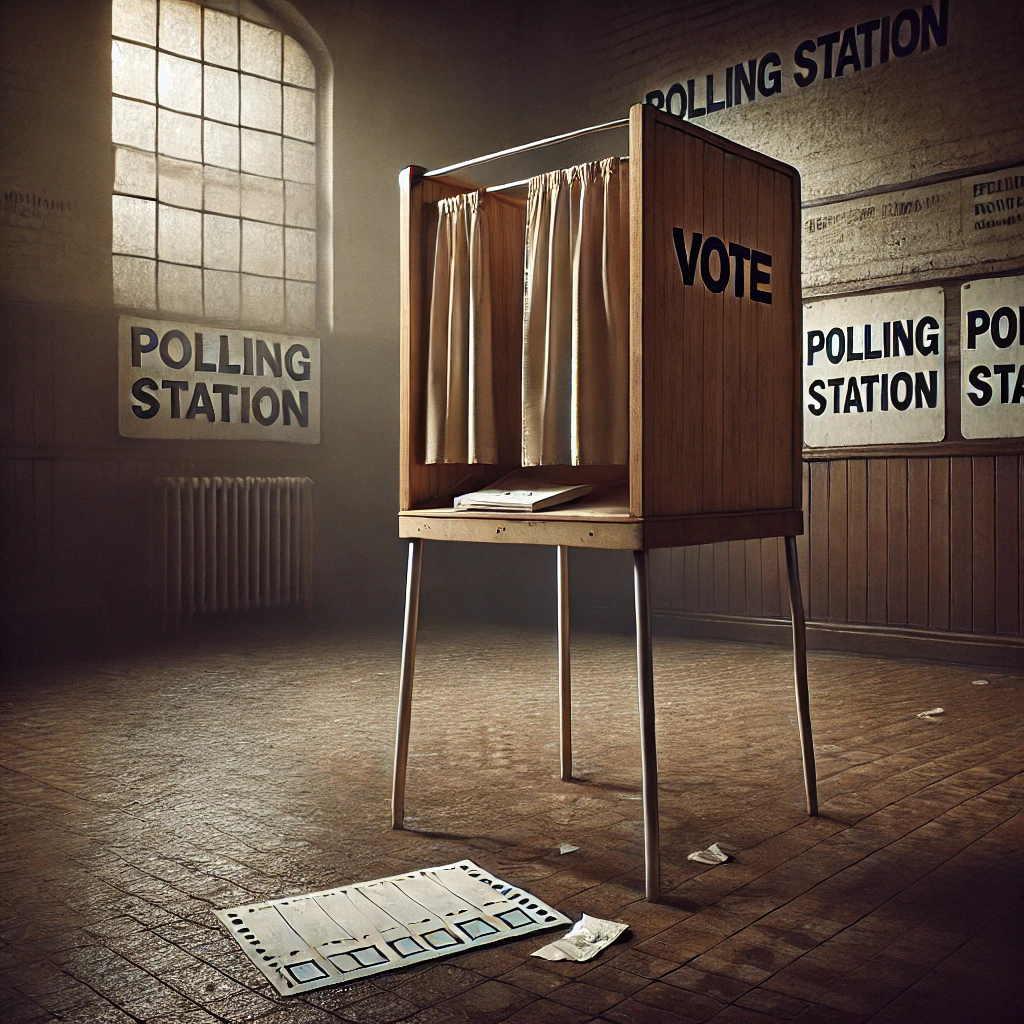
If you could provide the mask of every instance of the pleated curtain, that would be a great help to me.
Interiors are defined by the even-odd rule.
[[[430,310],[427,388],[426,463],[494,463],[498,462],[492,359],[491,303],[485,196],[475,191],[440,200]]]
[[[628,462],[629,300],[629,209],[628,164],[612,158],[531,178],[528,188],[522,391],[523,414],[522,465],[573,464],[610,465]]]

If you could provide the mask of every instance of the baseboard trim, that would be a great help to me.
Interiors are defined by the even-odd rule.
[[[1024,670],[1024,637],[964,633],[920,628],[807,621],[808,650],[845,652],[881,656]],[[791,646],[791,627],[788,619],[744,617],[710,613],[684,613],[656,609],[651,615],[654,631],[669,635]],[[574,609],[574,624],[587,628],[612,632],[633,631],[631,609],[580,607]]]
[[[1024,665],[1024,638],[1014,636],[980,635],[920,628],[807,621],[807,647],[812,650],[844,652],[1022,669]],[[791,628],[788,619],[749,618],[709,613],[685,613],[658,611],[651,616],[655,628],[671,635],[692,636],[776,644],[788,646],[791,642]]]

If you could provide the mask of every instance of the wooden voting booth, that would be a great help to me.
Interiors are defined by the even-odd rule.
[[[808,813],[818,813],[807,689],[804,625],[794,538],[802,533],[800,375],[800,182],[797,170],[647,105],[635,105],[629,114],[629,330],[628,465],[531,467],[538,479],[592,483],[593,493],[569,505],[535,513],[454,511],[453,497],[493,483],[520,466],[524,208],[505,202],[489,237],[493,303],[495,401],[499,462],[492,465],[426,464],[424,453],[425,382],[431,263],[438,200],[478,188],[451,176],[468,166],[625,123],[613,122],[431,173],[412,167],[401,174],[401,433],[399,533],[410,542],[393,793],[393,827],[402,828],[423,540],[550,545],[557,548],[558,626],[561,778],[571,779],[567,549],[575,547],[633,551],[647,899],[659,893],[658,790],[648,572],[649,549],[778,536],[785,538],[794,638],[796,695]]]

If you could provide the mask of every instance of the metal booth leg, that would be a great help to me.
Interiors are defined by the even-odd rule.
[[[416,538],[409,541],[409,553],[400,684],[393,775],[392,808],[392,829],[404,828],[404,805],[406,774],[410,730],[411,708],[423,554],[422,539]]]
[[[658,782],[650,611],[648,571],[648,552],[644,550],[633,551],[636,622],[638,685],[642,772],[642,798],[644,818],[645,862],[645,891],[648,902],[656,900],[660,891],[660,836],[658,802]]]
[[[564,781],[572,780],[571,696],[568,552],[567,546],[557,546],[557,630],[558,664],[559,728],[560,777]]]
[[[808,815],[814,816],[818,815],[818,804],[812,732],[809,709],[806,655],[806,627],[798,571],[797,551],[795,538],[787,535],[785,542],[793,636],[795,691]]]

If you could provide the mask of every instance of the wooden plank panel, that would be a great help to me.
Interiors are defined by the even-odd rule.
[[[803,463],[801,474],[801,504],[804,527],[803,533],[797,537],[796,545],[801,592],[806,616],[809,603],[809,591],[810,545],[809,541],[810,523],[810,480],[809,463]],[[782,595],[782,606],[784,614],[788,615],[788,586],[786,565],[784,557],[784,545],[780,545],[780,587]]]
[[[715,571],[714,594],[714,607],[716,612],[726,615],[729,611],[729,587],[730,583],[729,570],[729,542],[718,542],[713,545],[713,552]]]
[[[52,319],[45,316],[39,326],[39,333],[33,346],[33,370],[32,385],[34,389],[34,443],[39,444],[53,444],[55,437],[55,415],[54,372],[55,354]],[[22,382],[20,386],[26,386],[26,382]]]
[[[652,607],[659,611],[669,610],[671,606],[671,586],[672,582],[671,561],[672,549],[658,549],[650,553],[650,581]]]
[[[799,261],[794,262],[791,256],[794,248],[794,227],[799,215],[799,199],[794,200],[794,182],[788,175],[772,172],[773,220],[770,248],[766,249],[774,257],[771,270],[773,301],[767,308],[771,311],[771,347],[774,354],[772,425],[771,507],[789,507],[793,499],[794,452],[798,452],[799,447],[794,436],[797,381],[800,374],[799,331],[794,327],[799,307],[794,308],[799,282],[794,282],[794,265],[799,270]]]
[[[780,540],[776,538],[764,538],[758,542],[760,549],[761,581],[761,615],[779,618],[783,614],[784,604],[781,599],[781,586],[779,566],[779,552]]]
[[[643,411],[646,448],[651,449],[644,459],[649,468],[644,477],[648,495],[645,499],[645,510],[658,508],[667,513],[681,507],[682,485],[679,469],[687,460],[675,417],[679,401],[685,399],[685,383],[681,371],[681,362],[675,349],[658,343],[669,336],[679,344],[686,343],[680,336],[679,303],[667,298],[678,295],[684,306],[690,289],[680,288],[678,267],[669,260],[655,257],[644,267],[645,287],[661,298],[655,307],[644,309],[644,321],[648,329],[646,335],[653,343],[644,349]],[[679,223],[684,223],[679,184],[684,172],[681,140],[661,128],[651,132],[647,151],[652,156],[646,169],[659,195],[678,210]],[[665,224],[652,227],[648,246],[659,254]]]
[[[774,343],[773,306],[765,303],[750,303],[754,308],[754,318],[759,356],[756,405],[758,444],[757,503],[760,508],[776,507],[776,490],[772,475],[777,469],[774,448],[778,441],[774,435],[776,428],[776,375],[780,372]],[[757,248],[767,252],[772,252],[775,222],[774,193],[775,174],[768,167],[758,166]],[[773,263],[773,275],[776,269]]]
[[[810,542],[809,546],[810,572],[809,617],[815,620],[827,619],[829,588],[828,572],[829,550],[828,530],[829,522],[829,468],[827,463],[815,462],[810,464]]]
[[[55,367],[55,373],[63,372],[72,378],[69,394],[72,406],[70,412],[73,434],[71,440],[74,445],[88,444],[107,445],[118,438],[117,422],[110,405],[116,392],[117,368],[116,344],[111,344],[111,323],[107,314],[84,314],[80,311],[61,310],[54,315],[53,329],[56,338],[62,339],[57,351],[67,352],[67,339],[72,339],[74,356],[60,359]],[[111,395],[106,401],[96,401],[98,395]]]
[[[112,459],[97,464],[95,503],[99,511],[99,516],[94,528],[95,552],[94,570],[105,605],[105,611],[108,615],[118,593],[123,593],[130,569],[130,561],[118,555],[124,550],[118,538],[120,533],[127,529],[127,510],[119,501],[118,485],[119,479],[118,463]]]
[[[696,546],[689,546],[682,549],[684,570],[684,583],[683,606],[686,611],[697,611],[700,607],[700,549]]]
[[[869,623],[883,624],[887,622],[887,482],[885,459],[870,459],[867,463],[867,619]]]
[[[743,541],[745,562],[744,573],[746,590],[744,602],[747,616],[759,617],[763,614],[762,587],[762,547],[763,541],[759,539]]]
[[[33,474],[33,514],[31,524],[34,553],[34,576],[43,594],[49,593],[57,577],[54,572],[53,553],[53,461],[37,459],[30,463]]]
[[[860,459],[847,461],[847,617],[850,622],[863,623],[867,621],[867,461]]]
[[[778,600],[782,616],[788,620],[791,616],[787,560],[784,539],[781,537],[776,539],[776,561],[779,584],[778,593]],[[801,580],[801,593],[804,606],[805,618],[807,613],[808,594],[807,583],[807,571],[809,564],[809,559],[800,555],[798,537],[798,569]]]
[[[721,344],[711,342],[721,337],[725,312],[725,293],[709,293],[704,296],[704,332],[705,342],[703,354],[704,433],[702,458],[703,462],[703,509],[710,511],[718,511],[724,508],[722,480],[724,435],[723,378],[724,361]],[[724,183],[724,151],[708,144],[704,149],[704,235],[724,236],[725,211],[734,204],[725,202]]]
[[[950,588],[949,562],[950,556],[950,513],[949,500],[950,460],[946,458],[933,458],[928,460],[929,468],[929,500],[928,517],[929,539],[929,609],[928,624],[933,628],[946,629],[950,628]]]
[[[0,609],[9,618],[12,606],[18,604],[18,597],[13,585],[16,578],[14,570],[16,559],[15,527],[17,512],[16,479],[16,461],[3,459],[0,463],[0,573],[7,584],[0,592]],[[3,365],[2,353],[4,347],[0,344],[0,366]],[[0,380],[0,389],[4,389],[7,381]]]
[[[13,341],[10,333],[11,329],[9,312],[6,308],[0,307],[0,315],[4,316],[5,330],[0,335],[0,437],[5,445],[14,441],[14,415],[13,392],[15,381],[12,359]]]
[[[739,433],[739,452],[741,464],[745,467],[740,494],[741,508],[758,508],[759,452],[759,430],[752,430],[749,422],[750,410],[757,409],[760,352],[758,343],[756,302],[742,301],[740,307],[742,345],[740,349],[741,371],[740,391],[737,397],[743,411],[744,418]],[[757,165],[745,160],[741,167],[739,205],[751,218],[758,209],[759,198]],[[738,237],[740,242],[749,247],[756,237],[744,224],[743,234]]]
[[[829,471],[828,496],[828,605],[827,618],[834,621],[846,621],[848,612],[847,598],[848,584],[848,535],[847,531],[848,511],[848,464],[844,459],[825,464]]]
[[[907,460],[902,458],[891,458],[886,460],[887,488],[886,528],[887,540],[887,622],[891,624],[906,624],[907,620]]]
[[[415,168],[402,171],[400,178],[400,345],[400,509],[408,509],[416,502],[425,483],[430,486],[429,471],[416,470],[418,447],[416,426],[423,415],[423,396],[418,381],[424,359],[423,293],[428,264],[426,235],[423,222],[425,203],[422,184],[414,182]]]
[[[979,633],[995,633],[995,523],[994,519],[995,503],[995,470],[994,459],[990,457],[973,457],[972,462],[973,498],[973,630]]]
[[[699,557],[698,580],[699,591],[698,608],[702,611],[713,611],[715,604],[715,577],[714,552],[713,545],[705,544],[699,546]]]
[[[973,626],[973,485],[971,459],[964,457],[950,459],[949,507],[950,511],[950,628],[957,631],[970,632]]]
[[[1003,634],[1020,634],[1020,590],[1024,567],[1021,560],[1022,523],[1019,496],[1021,482],[1018,478],[1019,460],[1013,456],[1002,456],[995,459],[995,537],[996,603],[995,632]]]
[[[750,466],[744,464],[741,439],[752,432],[749,415],[750,405],[743,403],[744,369],[743,351],[754,346],[753,339],[742,332],[742,314],[752,303],[748,300],[737,300],[731,284],[722,296],[722,341],[721,345],[722,381],[722,507],[726,509],[752,508],[756,506],[744,504],[744,494],[752,473],[756,474],[756,461]],[[744,166],[751,166],[749,162],[727,152],[723,159],[723,228],[721,236],[728,246],[729,241],[743,238],[742,216],[750,213],[735,197],[742,196]]]
[[[925,628],[928,623],[929,571],[929,524],[928,459],[915,458],[907,460],[907,602],[908,624]]]
[[[35,431],[35,396],[33,351],[36,325],[28,315],[14,317],[15,322],[6,326],[9,339],[6,345],[8,366],[8,395],[12,416],[10,440],[19,445],[33,444]]]
[[[34,604],[37,581],[35,571],[34,530],[35,494],[33,462],[29,460],[18,460],[13,465],[13,507],[12,511],[13,531],[7,542],[11,547],[12,578],[4,582],[6,588],[19,596],[19,605]]]
[[[669,593],[670,608],[674,611],[682,611],[684,606],[684,579],[683,548],[670,548],[665,550],[665,556],[668,562],[670,578]]]
[[[631,113],[631,201],[633,205],[631,279],[643,292],[630,295],[634,349],[642,343],[640,358],[634,350],[631,365],[642,380],[634,379],[631,406],[636,432],[630,444],[642,446],[641,470],[631,470],[632,485],[643,483],[643,500],[634,511],[649,515],[792,508],[794,363],[792,264],[793,206],[792,173],[773,162],[747,156],[731,144],[649,107]],[[734,256],[721,259],[719,245],[735,243],[772,253],[772,304],[750,300],[750,260]],[[679,229],[698,277],[685,286],[671,235]],[[781,346],[787,378],[779,390],[774,362],[762,363],[762,351],[777,357]],[[786,326],[785,338],[776,331],[778,322]]]
[[[729,613],[742,616],[748,614],[746,600],[746,559],[745,542],[741,540],[728,542],[729,591],[728,606]]]
[[[681,423],[685,456],[682,460],[682,471],[679,475],[682,490],[680,506],[684,512],[701,511],[704,488],[704,472],[703,459],[697,456],[704,448],[704,378],[703,353],[705,289],[695,288],[680,288],[684,293],[681,373],[685,384]],[[704,231],[704,145],[700,140],[687,136],[684,148],[684,199],[686,220],[681,222],[684,229],[692,222],[694,230]]]
[[[634,106],[629,113],[629,206],[630,210],[629,319],[630,344],[629,353],[629,507],[631,516],[641,516],[649,498],[645,477],[650,471],[644,445],[646,434],[644,399],[647,372],[645,364],[650,352],[645,351],[645,338],[657,328],[649,321],[655,312],[650,300],[654,298],[655,290],[648,278],[656,264],[654,242],[655,205],[644,197],[651,189],[650,178],[653,172],[654,123],[650,114]]]

